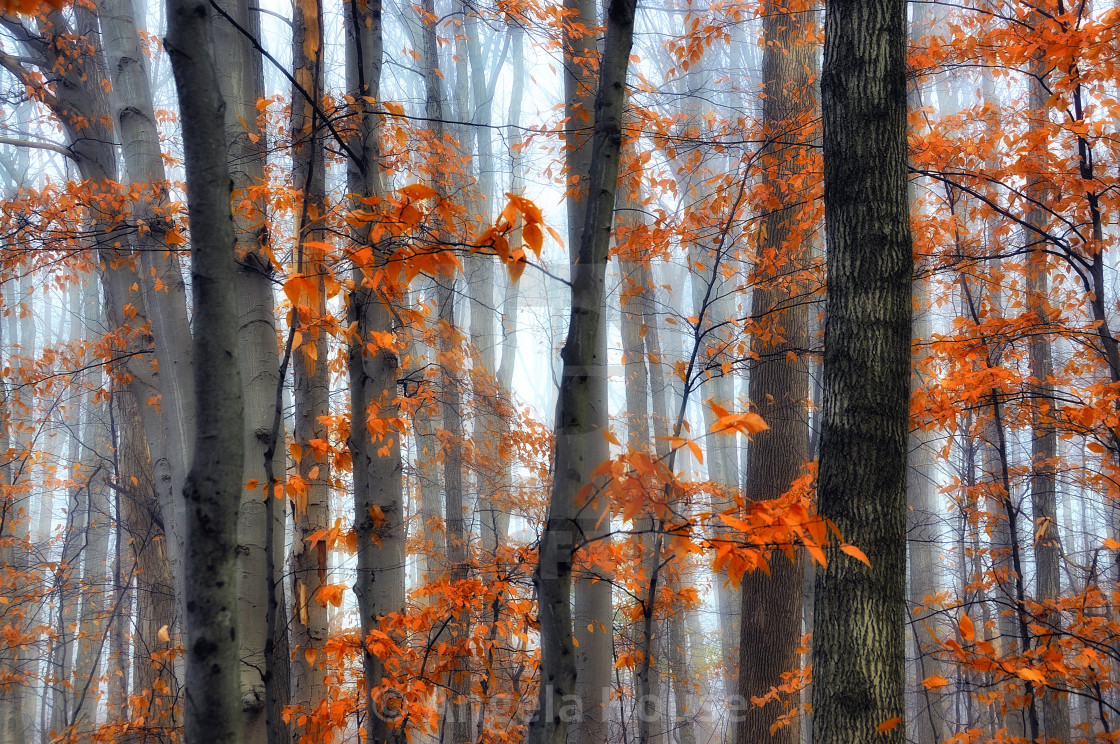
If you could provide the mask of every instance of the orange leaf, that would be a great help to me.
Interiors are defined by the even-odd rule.
[[[1110,538],[1106,538],[1103,542],[1103,546],[1109,549],[1114,550],[1120,549],[1120,543],[1114,539]]]
[[[876,732],[883,733],[891,730],[898,726],[902,721],[902,717],[894,717],[883,722],[877,727]]]
[[[437,197],[439,193],[431,187],[420,183],[416,183],[398,189],[398,192],[412,200],[420,200]]]
[[[168,625],[164,625],[157,631],[157,637],[159,641],[164,642],[170,642],[170,636],[169,632]]]
[[[541,253],[543,242],[543,234],[539,224],[534,222],[527,222],[522,229],[522,236],[525,243],[539,258]]]
[[[962,638],[968,641],[974,640],[974,625],[966,613],[962,613],[959,625]]]
[[[862,550],[853,545],[841,545],[840,548],[843,552],[855,558],[870,567],[871,565],[869,560]]]
[[[938,675],[932,675],[922,680],[922,685],[927,689],[932,690],[939,689],[948,685],[949,684],[949,680],[942,676]]]
[[[822,567],[826,567],[826,558],[824,552],[817,546],[806,543],[804,547],[809,553],[812,558]]]
[[[519,250],[507,265],[510,275],[512,283],[516,283],[520,278],[523,273],[525,268],[528,264],[524,257],[523,253]]]

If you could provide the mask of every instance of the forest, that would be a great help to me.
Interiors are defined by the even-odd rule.
[[[1120,5],[1100,0],[0,0],[0,744],[107,742],[213,744],[1074,744],[1120,740]]]

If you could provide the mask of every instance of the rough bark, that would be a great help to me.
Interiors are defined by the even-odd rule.
[[[595,126],[589,180],[589,196],[577,259],[572,266],[572,309],[568,336],[562,353],[563,365],[556,417],[556,463],[548,516],[541,540],[538,563],[533,579],[537,591],[541,641],[541,674],[538,707],[529,725],[529,744],[565,744],[568,725],[563,709],[575,689],[576,671],[570,602],[573,549],[582,538],[578,494],[590,481],[591,472],[603,460],[607,412],[605,408],[605,270],[610,239],[622,136],[621,128],[627,70],[633,38],[635,0],[612,0],[607,13],[607,31],[595,109]],[[586,700],[582,716],[589,715]]]
[[[1027,269],[1027,305],[1040,327],[1031,336],[1029,346],[1030,373],[1033,383],[1030,495],[1036,535],[1034,549],[1038,601],[1044,604],[1052,603],[1060,597],[1061,546],[1056,504],[1057,498],[1055,464],[1057,453],[1057,433],[1051,414],[1055,407],[1054,388],[1050,381],[1054,372],[1050,337],[1046,332],[1050,318],[1048,264],[1045,246],[1032,234],[1025,234],[1030,250]],[[1040,690],[1044,741],[1068,744],[1071,735],[1069,697],[1046,690]],[[1048,120],[1049,91],[1046,85],[1045,61],[1040,60],[1030,78],[1029,96],[1031,127],[1036,128]],[[1046,226],[1044,207],[1051,197],[1041,182],[1028,186],[1034,208],[1027,211],[1026,222],[1041,235]],[[1060,612],[1045,611],[1042,618],[1046,633],[1039,637],[1038,643],[1049,645],[1060,637],[1062,626]]]
[[[761,221],[751,309],[751,320],[767,332],[752,337],[749,401],[752,410],[762,416],[770,428],[754,436],[747,452],[746,498],[753,501],[779,498],[801,474],[809,457],[808,403],[809,395],[808,360],[809,290],[794,278],[807,267],[812,228],[811,200],[791,187],[805,169],[810,154],[804,140],[816,107],[816,46],[810,36],[815,17],[806,9],[782,13],[783,3],[772,3],[763,20],[762,74],[765,96],[762,101],[763,126],[769,141],[762,150],[762,186],[769,191],[771,207]],[[776,551],[767,574],[757,571],[744,576],[741,588],[742,608],[739,643],[738,695],[747,702],[784,683],[782,675],[800,668],[803,562],[800,557],[792,561]],[[767,741],[777,744],[796,744],[800,737],[800,717],[770,734],[776,718],[801,702],[796,698],[758,706],[747,703],[736,729],[739,744]]]
[[[183,491],[186,506],[186,608],[184,737],[187,744],[239,744],[242,740],[237,546],[237,520],[243,484],[244,458],[242,391],[238,349],[239,343],[238,292],[234,228],[231,210],[231,187],[224,122],[225,104],[219,89],[209,5],[205,0],[168,0],[165,45],[170,57],[180,105],[188,208],[192,236],[193,358],[195,365],[195,448]]]
[[[137,571],[135,577],[136,614],[132,626],[132,656],[133,690],[140,700],[131,711],[134,720],[143,719],[146,735],[156,741],[166,738],[178,724],[175,708],[177,693],[170,634],[167,641],[160,640],[160,629],[167,627],[169,634],[175,622],[175,599],[165,537],[158,518],[159,508],[151,463],[141,414],[132,395],[120,394],[114,396],[118,411],[119,438],[117,452],[120,474],[116,487],[121,500],[122,520],[127,527],[129,545]]]
[[[836,523],[845,541],[866,552],[871,568],[829,546],[827,566],[816,584],[813,647],[813,739],[819,744],[859,741],[904,742],[904,724],[879,733],[878,727],[904,715],[906,464],[909,409],[912,255],[907,189],[906,10],[905,0],[839,0],[827,4],[822,85],[824,188],[829,288],[824,346],[824,392],[818,485],[819,512]]]

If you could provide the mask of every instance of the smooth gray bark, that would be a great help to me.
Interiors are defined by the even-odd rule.
[[[399,433],[390,427],[383,436],[374,437],[370,419],[397,417],[397,381],[399,362],[396,351],[378,342],[371,332],[382,334],[394,332],[390,310],[393,288],[391,282],[373,283],[378,271],[385,270],[388,246],[369,243],[369,227],[358,227],[352,236],[358,245],[373,248],[370,265],[357,265],[352,275],[355,286],[349,297],[349,321],[356,323],[357,342],[350,345],[349,360],[351,423],[348,442],[353,464],[358,571],[355,585],[362,636],[366,638],[379,624],[381,617],[404,608],[404,522],[402,466]],[[345,3],[347,34],[347,87],[357,102],[358,131],[349,144],[360,160],[348,162],[348,189],[358,197],[357,208],[370,209],[369,200],[379,200],[384,194],[380,164],[378,112],[383,52],[381,0],[368,0],[364,5],[354,0]],[[367,742],[386,742],[403,736],[393,729],[386,711],[379,712],[373,694],[383,681],[383,663],[367,647],[363,650]]]
[[[225,108],[216,71],[210,7],[206,0],[167,0],[168,28],[164,43],[170,57],[180,105],[188,206],[192,243],[192,291],[194,311],[195,415],[196,421],[194,454],[183,490],[186,507],[186,599],[184,737],[187,744],[239,744],[242,740],[237,531],[244,472],[243,405],[239,353],[238,293],[234,229],[224,121]]]
[[[596,98],[594,142],[588,181],[589,195],[577,260],[573,263],[571,319],[568,336],[562,354],[563,366],[555,426],[556,438],[556,463],[550,505],[533,580],[538,593],[538,607],[541,636],[541,676],[537,711],[530,723],[528,738],[529,744],[565,744],[569,727],[562,707],[569,704],[577,681],[570,602],[573,550],[583,540],[581,505],[576,502],[582,489],[591,484],[591,473],[605,458],[606,403],[605,394],[605,270],[611,232],[622,137],[621,128],[627,71],[632,43],[636,0],[612,0],[608,10],[605,50],[601,61],[599,91]],[[583,715],[596,715],[585,698]]]
[[[262,58],[252,39],[260,37],[259,13],[252,11],[249,0],[219,0],[212,20],[219,90],[226,103],[224,114],[227,152],[233,195],[233,219],[236,242],[240,359],[244,407],[243,438],[245,457],[243,484],[253,480],[271,487],[269,480],[281,476],[285,466],[283,421],[273,436],[279,392],[279,365],[273,291],[273,268],[267,253],[269,238],[265,200],[253,193],[264,181],[266,143],[257,126],[257,101],[264,97]],[[241,677],[246,744],[274,743],[288,735],[280,714],[289,697],[289,651],[284,609],[284,503],[273,498],[263,499],[260,489],[243,488],[238,520],[239,607],[242,668]]]

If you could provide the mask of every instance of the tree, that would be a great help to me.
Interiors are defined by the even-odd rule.
[[[371,224],[358,223],[352,234],[359,255],[369,255],[368,260],[356,262],[352,274],[353,288],[348,299],[348,312],[356,333],[350,345],[348,362],[351,419],[348,442],[354,477],[354,513],[358,563],[355,586],[361,629],[367,740],[384,742],[393,736],[388,723],[393,711],[379,711],[376,694],[384,675],[384,663],[373,651],[370,638],[384,616],[400,610],[404,604],[404,511],[399,430],[388,428],[388,422],[395,417],[399,361],[394,345],[383,340],[393,332],[389,305],[397,287],[386,271],[391,246],[373,234]],[[376,207],[385,195],[381,165],[379,110],[383,46],[380,0],[365,3],[347,2],[347,83],[355,108],[356,130],[350,141],[350,155],[347,165],[348,188],[355,197],[355,208]]]
[[[599,464],[606,427],[605,394],[596,387],[603,384],[605,320],[605,272],[612,225],[622,134],[622,116],[637,0],[612,0],[607,12],[606,45],[600,67],[586,211],[577,261],[573,264],[571,323],[562,355],[564,361],[556,418],[556,464],[548,517],[542,536],[537,567],[532,578],[537,589],[541,631],[541,674],[538,706],[530,725],[530,744],[564,744],[568,728],[563,706],[569,705],[577,684],[570,602],[573,551],[582,540],[580,510],[587,508],[593,497],[592,473]]]
[[[224,103],[219,90],[209,4],[201,0],[169,0],[166,45],[171,58],[178,95],[181,105],[188,208],[192,231],[192,292],[195,310],[194,342],[196,435],[193,460],[182,492],[187,503],[185,527],[186,697],[184,704],[184,732],[187,743],[239,744],[242,740],[239,641],[238,633],[237,518],[243,483],[244,454],[242,393],[239,364],[235,239],[231,205],[231,184],[225,145]]]
[[[806,145],[814,135],[816,67],[812,6],[771,4],[763,20],[763,116],[762,179],[765,187],[752,294],[752,356],[757,360],[750,369],[749,397],[752,410],[762,416],[770,428],[755,435],[747,451],[746,496],[754,501],[779,498],[802,474],[809,457],[808,401],[809,382],[807,357],[811,287],[809,259],[814,220],[809,180],[803,174],[812,166]],[[738,694],[746,701],[766,696],[772,688],[785,686],[787,677],[800,667],[802,561],[775,556],[768,573],[756,572],[743,577],[741,631],[739,642]],[[798,717],[775,733],[771,729],[783,713],[780,698],[760,706],[749,703],[737,728],[738,741],[746,744],[770,737],[773,742],[798,742],[800,733]]]
[[[898,0],[843,0],[827,4],[822,88],[824,183],[828,292],[824,346],[824,376],[818,483],[818,511],[836,524],[845,540],[864,550],[871,565],[865,565],[833,548],[826,552],[828,563],[816,586],[813,646],[813,740],[818,743],[878,740],[878,731],[894,742],[903,742],[904,663],[906,486],[910,372],[912,259],[907,176],[906,3]]]

